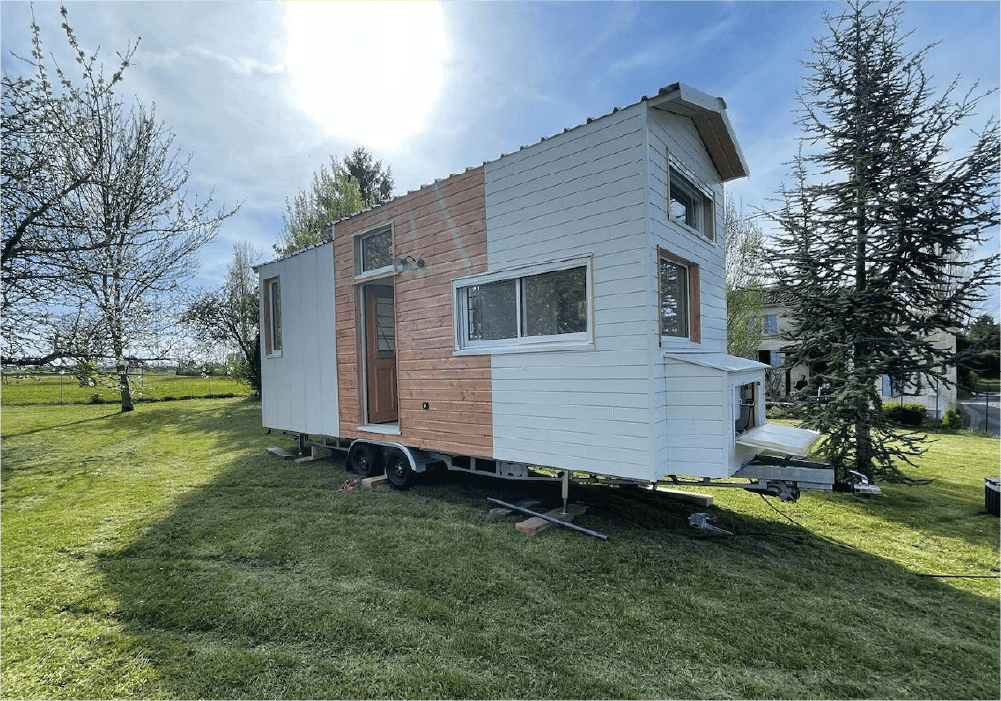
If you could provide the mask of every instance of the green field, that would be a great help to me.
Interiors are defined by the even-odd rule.
[[[58,372],[5,371],[0,386],[0,405],[113,403],[120,401],[120,395],[117,391],[101,387],[81,387],[71,372],[61,376]],[[224,375],[210,376],[183,376],[168,372],[142,373],[132,372],[134,401],[167,401],[184,398],[195,398],[224,395],[231,396],[246,396],[250,394],[250,388]]]
[[[260,430],[260,404],[243,398],[147,404],[123,415],[115,406],[4,406],[2,417],[2,567],[0,681],[6,698],[999,698],[999,521],[984,511],[983,477],[998,474],[999,440],[959,435],[940,435],[915,474],[936,480],[925,487],[885,484],[881,499],[811,492],[794,504],[766,501],[741,490],[717,490],[712,511],[732,537],[710,537],[688,528],[687,518],[697,507],[631,488],[572,486],[571,499],[589,508],[576,522],[609,535],[604,542],[560,528],[529,536],[514,530],[515,519],[489,522],[486,498],[558,500],[558,487],[522,485],[459,474],[427,474],[412,490],[337,490],[348,475],[337,458],[299,464],[268,456],[267,446],[293,447],[294,439]]]

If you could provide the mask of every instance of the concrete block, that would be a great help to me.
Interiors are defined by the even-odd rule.
[[[293,459],[295,456],[284,449],[279,447],[271,447],[266,450],[271,454],[284,460]]]

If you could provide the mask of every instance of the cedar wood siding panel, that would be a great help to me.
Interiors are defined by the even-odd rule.
[[[492,367],[494,454],[498,458],[569,469],[647,479],[652,467],[650,405],[650,310],[646,308],[647,234],[645,168],[645,105],[640,103],[486,164],[487,246],[490,272],[589,254],[593,262],[594,350],[493,354]]]
[[[701,339],[698,344],[685,339],[664,339],[662,351],[713,353],[726,353],[726,314],[724,256],[724,197],[723,186],[692,120],[652,108],[649,112],[649,193],[651,232],[650,279],[650,307],[656,311],[659,301],[657,247],[699,265],[700,324]],[[692,394],[676,385],[687,372],[693,372],[697,366],[684,364],[678,375],[672,375],[661,354],[652,364],[654,371],[654,439],[658,477],[668,474],[690,474],[725,477],[729,475],[723,434],[726,421],[720,415],[723,392],[712,382],[695,386]],[[668,155],[683,166],[683,172],[713,194],[715,201],[715,239],[711,241],[670,219],[667,209],[669,183]],[[703,433],[719,425],[719,435],[708,436]],[[653,319],[654,334],[659,336],[659,319]]]
[[[345,438],[369,437],[395,441],[413,447],[486,457],[492,455],[490,357],[455,357],[451,280],[487,269],[482,166],[438,182],[335,225],[338,367],[341,391],[339,436]],[[395,275],[395,297],[400,436],[387,436],[360,432],[363,400],[358,371],[360,358],[355,291],[354,235],[390,222],[394,229],[394,256],[426,260],[426,268]],[[425,401],[431,408],[421,408]]]
[[[333,244],[324,244],[278,261],[263,265],[259,270],[261,295],[265,294],[263,281],[277,276],[280,280],[283,348],[281,357],[262,357],[262,423],[266,428],[335,436],[338,428],[337,375],[332,361],[335,353]],[[264,323],[264,302],[261,298],[261,323]]]

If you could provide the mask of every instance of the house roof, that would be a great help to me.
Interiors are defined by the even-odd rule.
[[[726,113],[726,104],[722,97],[714,97],[682,83],[677,82],[661,88],[653,98],[645,95],[630,107],[645,102],[652,108],[692,119],[721,178],[725,182],[749,175],[749,169]],[[564,129],[562,133],[568,133],[619,111],[623,108],[615,107],[612,111],[595,118],[588,118],[584,123]],[[388,204],[455,175],[454,173],[393,198]],[[496,158],[465,169],[465,173],[501,159],[511,153],[503,153]],[[332,224],[338,223],[383,206],[377,205],[348,216]],[[279,260],[290,257],[332,240],[332,234],[330,239],[279,258]],[[548,137],[542,137],[538,142],[520,147],[519,152],[558,136],[554,134]]]
[[[749,168],[740,148],[726,113],[726,104],[722,97],[714,97],[681,83],[676,83],[660,89],[656,97],[642,98],[653,108],[691,118],[694,123],[718,172],[724,182],[749,175]]]

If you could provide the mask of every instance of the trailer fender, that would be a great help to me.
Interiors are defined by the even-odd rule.
[[[412,470],[416,473],[421,473],[425,471],[427,463],[434,461],[432,457],[419,450],[410,448],[397,442],[376,440],[367,439],[357,439],[351,444],[359,443],[371,445],[393,450],[397,450],[406,456]]]

